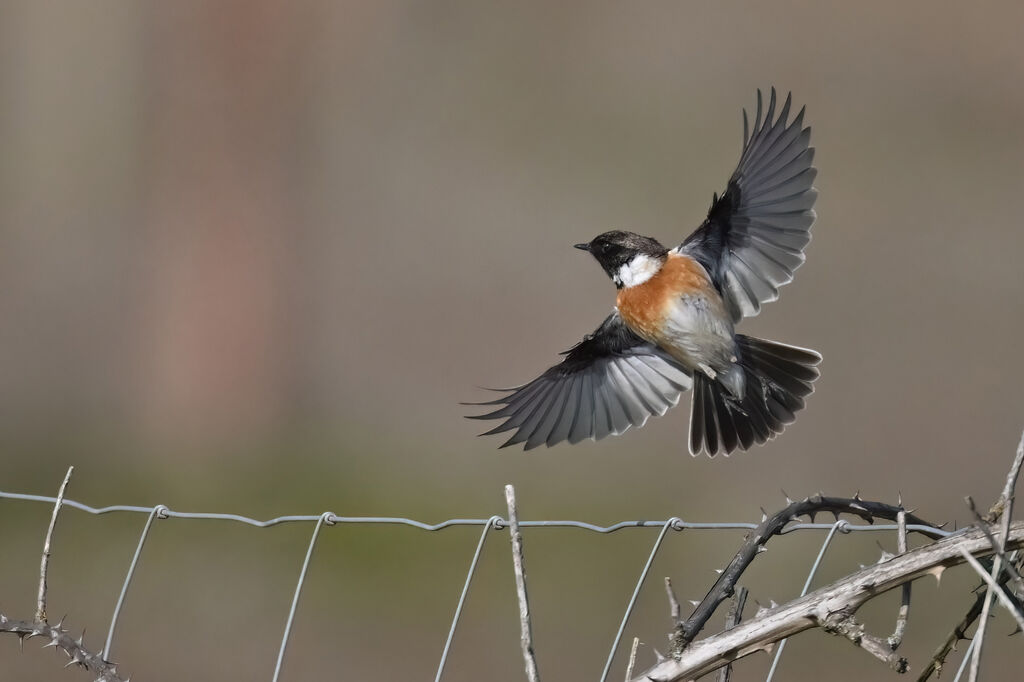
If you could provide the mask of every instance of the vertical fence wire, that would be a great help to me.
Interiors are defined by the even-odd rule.
[[[848,526],[848,522],[844,520],[838,520],[832,526],[827,535],[811,568],[803,586],[800,596],[802,597],[806,595],[821,563],[837,531],[844,529]],[[783,639],[779,644],[774,658],[768,674],[766,678],[766,682],[771,682],[779,664],[780,659],[786,645],[787,639]]]
[[[167,511],[167,507],[163,505],[156,505],[149,514],[142,531],[115,606],[102,654],[104,660],[110,661],[110,654],[115,632],[122,608],[126,599],[127,593],[134,576],[144,545],[149,535],[154,519],[159,518],[166,518],[163,514]]]
[[[962,661],[952,682],[959,682],[963,674],[967,669],[969,662],[972,660],[974,647],[978,639],[972,638],[969,645],[964,654]]]
[[[484,527],[482,531],[468,570],[466,577],[443,649],[434,682],[440,682],[458,623],[460,619],[470,586],[474,575],[488,534],[501,519],[499,516],[492,516]]]
[[[301,593],[316,543],[323,525],[334,525],[334,514],[330,512],[324,512],[318,519],[308,546],[287,619],[279,650],[272,681],[278,682],[279,680],[284,658]]]
[[[619,644],[629,618],[634,608],[640,592],[646,579],[655,558],[669,529],[682,522],[680,518],[672,517],[665,522],[650,552],[628,604],[612,644],[599,682],[606,682],[609,673]]]

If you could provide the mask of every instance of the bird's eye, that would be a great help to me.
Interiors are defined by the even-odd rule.
[[[610,252],[612,250],[612,246],[611,244],[606,242],[601,245],[601,249],[602,253],[606,254]]]

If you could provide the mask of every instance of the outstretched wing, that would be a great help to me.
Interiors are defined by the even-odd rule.
[[[803,128],[804,108],[799,112],[791,123],[787,122],[792,99],[788,94],[779,116],[775,117],[776,91],[772,88],[767,112],[762,123],[762,98],[759,90],[753,133],[749,134],[747,115],[744,109],[744,145],[742,155],[723,195],[715,198],[705,221],[678,249],[700,261],[725,297],[734,321],[759,314],[761,304],[778,299],[778,288],[792,281],[794,271],[805,261],[804,248],[810,240],[810,228],[815,219],[813,208],[818,192],[811,186],[817,171],[812,165],[815,150],[809,146],[810,128]]]
[[[614,311],[595,332],[564,353],[565,359],[529,383],[509,391],[509,395],[478,405],[501,405],[494,412],[469,417],[475,419],[502,419],[501,424],[482,436],[513,430],[513,435],[502,447],[525,442],[526,451],[545,443],[549,447],[564,440],[575,443],[586,438],[600,439],[610,434],[618,435],[632,426],[640,426],[652,415],[662,415],[679,401],[681,394],[691,387],[692,379],[684,369],[655,346],[635,335]]]

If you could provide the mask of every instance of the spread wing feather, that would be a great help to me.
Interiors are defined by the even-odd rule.
[[[787,95],[784,105],[776,117],[776,93],[773,87],[767,110],[762,119],[762,97],[759,90],[754,124],[751,130],[744,110],[744,145],[740,160],[724,194],[714,200],[706,220],[678,249],[701,262],[728,303],[734,322],[745,316],[758,315],[762,304],[777,299],[779,288],[792,280],[794,271],[805,261],[803,251],[810,239],[810,228],[815,218],[813,208],[818,192],[812,187],[816,174],[813,164],[814,150],[810,145],[810,128],[803,128],[803,108],[790,123],[791,96]]]
[[[502,447],[522,443],[527,450],[543,445],[551,446],[566,440],[573,444],[587,438],[600,439],[612,434],[618,435],[632,426],[641,426],[650,416],[663,414],[678,403],[680,396],[693,385],[689,373],[657,347],[634,334],[615,312],[610,315],[595,332],[565,353],[564,360],[527,384],[506,390],[507,394],[495,400],[471,404],[499,406],[494,411],[469,418],[503,420],[485,435],[513,431],[512,436]]]

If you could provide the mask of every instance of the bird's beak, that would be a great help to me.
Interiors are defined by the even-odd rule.
[[[589,251],[590,247],[589,243],[580,243],[574,245],[574,248],[581,249],[579,250]]]

